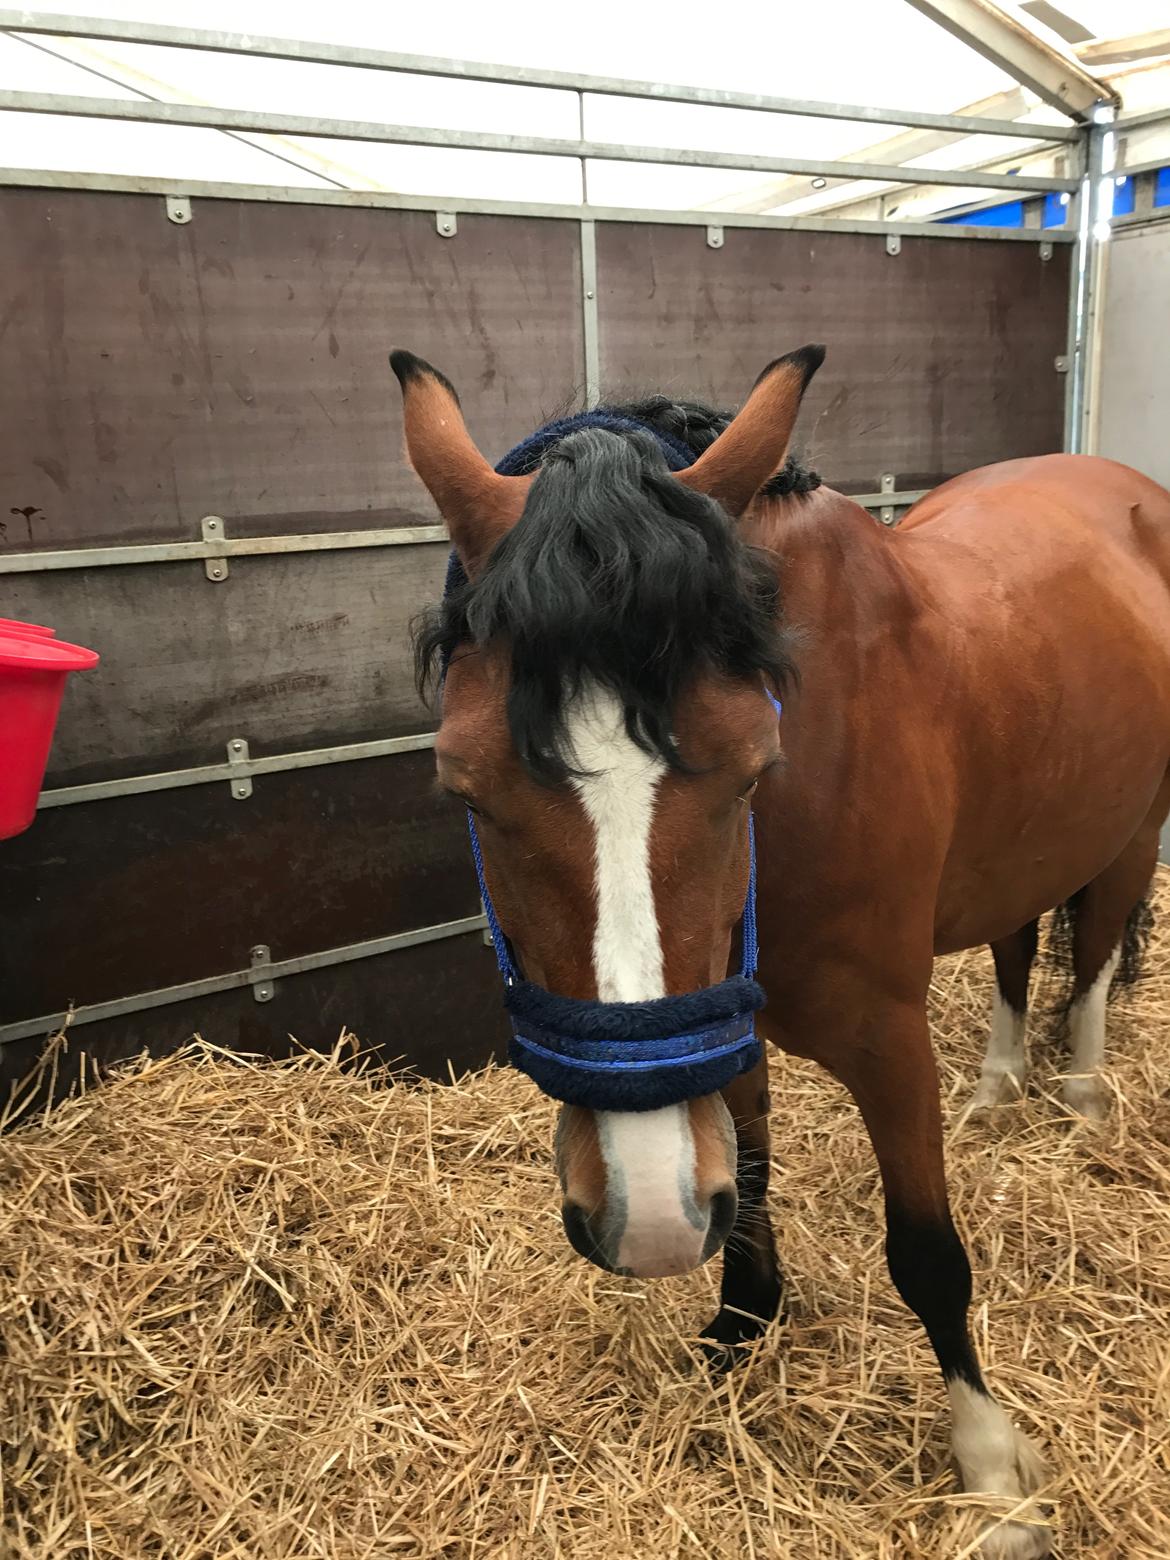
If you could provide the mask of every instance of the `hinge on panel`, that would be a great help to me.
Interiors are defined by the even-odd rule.
[[[901,246],[901,236],[897,234],[888,234],[886,237],[885,247],[887,255],[892,256],[896,256],[900,254]]]
[[[894,494],[896,490],[896,478],[895,473],[881,473],[880,482],[880,492],[884,494]],[[882,505],[879,511],[879,517],[883,525],[893,526],[896,518],[896,508],[892,505]]]
[[[724,228],[720,225],[708,225],[706,231],[706,240],[707,246],[713,249],[721,249],[724,244]]]
[[[271,953],[268,945],[254,945],[250,952],[250,983],[254,999],[258,1003],[265,1003],[271,1001],[275,995],[275,979],[268,973],[271,963]]]
[[[172,222],[181,225],[189,224],[192,219],[191,200],[187,197],[169,195],[164,198],[167,218]]]
[[[226,528],[224,520],[216,515],[202,518],[201,525],[202,540],[206,543],[222,543],[226,538]],[[229,573],[229,564],[226,556],[213,554],[205,558],[205,573],[207,578],[214,582],[221,582],[227,578]]]
[[[234,738],[227,743],[227,750],[229,766],[247,765],[249,758],[249,745],[246,739]],[[249,799],[253,793],[252,779],[249,774],[243,773],[230,778],[229,783],[233,799]]]
[[[1048,262],[1053,258],[1054,246],[1051,241],[1042,241],[1039,246],[1039,257],[1042,262]]]
[[[451,238],[457,235],[457,221],[456,214],[451,211],[437,211],[436,216],[436,228],[439,235],[446,238]]]

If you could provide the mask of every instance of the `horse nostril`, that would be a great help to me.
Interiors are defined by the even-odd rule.
[[[738,1195],[736,1187],[732,1186],[713,1193],[710,1199],[708,1232],[705,1244],[705,1255],[711,1255],[723,1245],[734,1226],[738,1210]]]
[[[591,1231],[587,1214],[579,1204],[566,1200],[562,1206],[562,1219],[567,1238],[575,1251],[590,1262],[607,1270],[611,1270],[610,1265],[605,1259]]]

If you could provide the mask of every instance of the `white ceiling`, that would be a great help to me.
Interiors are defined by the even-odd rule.
[[[816,5],[677,2],[669,7],[600,0],[563,17],[536,0],[512,0],[505,8],[464,0],[409,7],[336,0],[330,6],[287,0],[73,0],[71,13],[316,39],[388,50],[700,85],[786,96],[949,111],[1013,87],[1010,78],[900,0],[817,0]],[[568,138],[579,134],[575,94],[139,46],[0,35],[0,88],[106,97],[140,96],[309,115]],[[347,186],[459,197],[576,202],[581,196],[579,165],[567,159],[281,138],[0,113],[0,162],[14,166],[271,184]],[[585,135],[594,140],[841,159],[898,133],[892,128],[592,97],[587,104]],[[595,162],[589,168],[589,198],[597,204],[691,207],[733,201],[761,175]],[[1109,36],[1140,32],[1167,23],[1167,0],[1068,0],[1061,8],[1086,28],[1107,27]],[[979,146],[970,140],[933,149],[919,162],[952,167],[1017,149],[1012,141]],[[1143,86],[1168,101],[1167,70],[1142,69]],[[1052,122],[1055,113],[1039,104],[1028,117]]]

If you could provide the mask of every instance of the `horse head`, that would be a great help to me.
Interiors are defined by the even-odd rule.
[[[512,1057],[562,1104],[555,1141],[566,1232],[577,1251],[606,1269],[653,1277],[692,1269],[722,1247],[737,1213],[737,1140],[722,1093],[759,1061],[750,1017],[763,998],[754,981],[752,794],[780,757],[776,699],[792,672],[781,627],[775,564],[743,544],[735,524],[783,461],[804,389],[824,357],[810,346],[765,368],[743,409],[695,460],[621,419],[587,415],[541,443],[537,470],[493,469],[469,437],[454,389],[438,371],[407,352],[390,360],[402,387],[408,455],[450,529],[455,555],[446,598],[419,631],[420,671],[442,666],[442,719],[435,743],[439,784],[467,810],[515,1032]],[[745,969],[727,977],[741,920]]]

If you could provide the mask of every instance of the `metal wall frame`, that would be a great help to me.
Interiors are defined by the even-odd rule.
[[[267,957],[267,949],[256,948],[251,966],[203,979],[7,1024],[0,1027],[0,1045],[90,1023],[144,1011],[229,990],[252,986],[257,1002],[271,1000],[273,982],[281,978],[380,955],[486,929],[486,917],[482,914],[274,962]]]
[[[1008,120],[785,98],[555,71],[407,55],[349,46],[109,19],[0,9],[0,31],[162,46],[288,61],[333,65],[453,79],[560,90],[591,95],[614,96],[709,107],[745,109],[768,113],[1054,141],[1076,141],[1077,129],[1064,124],[1023,126]]]
[[[376,122],[343,120],[176,103],[0,91],[0,111],[275,135],[458,150],[470,150],[590,160],[881,181],[897,180],[946,186],[1071,193],[1076,187],[1072,180],[1031,173],[1025,169],[1014,175],[972,170],[934,168],[914,179],[914,170],[901,165],[788,157],[769,157],[711,151],[515,135],[438,130]]]
[[[1035,243],[1074,243],[1076,234],[1064,229],[1035,229],[884,220],[630,207],[401,195],[382,191],[239,184],[224,181],[172,180],[149,176],[86,173],[0,168],[0,187],[71,190],[150,195],[166,199],[214,199],[461,214],[514,216],[585,222],[646,223],[669,225],[928,237],[942,241],[957,239]],[[1013,182],[1012,190],[1027,188]]]

